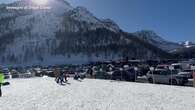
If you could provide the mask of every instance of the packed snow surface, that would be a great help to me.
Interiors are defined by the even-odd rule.
[[[158,85],[137,83],[125,82],[110,81],[90,79],[86,79],[81,82],[69,79],[69,84],[62,86],[55,83],[53,78],[44,77],[42,78],[22,79],[18,79],[10,80],[11,86],[5,86],[2,88],[3,92],[3,97],[0,98],[0,110],[194,110],[195,106],[195,88],[186,87],[182,87],[163,85]]]

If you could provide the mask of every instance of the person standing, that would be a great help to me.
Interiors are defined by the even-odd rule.
[[[91,67],[89,67],[87,71],[87,73],[91,76],[89,77],[94,78],[93,75],[93,71]]]
[[[67,71],[65,71],[64,74],[65,83],[67,83],[68,82],[69,72]]]
[[[59,83],[60,77],[60,73],[59,69],[55,68],[54,72],[55,78],[56,83]]]
[[[63,85],[64,81],[65,83],[64,78],[64,73],[62,71],[58,71],[60,72],[59,75],[60,73],[59,78],[60,84]]]
[[[2,92],[1,87],[3,83],[4,79],[4,76],[1,70],[0,72],[0,98],[2,96]]]
[[[193,87],[195,87],[195,71],[193,71]]]

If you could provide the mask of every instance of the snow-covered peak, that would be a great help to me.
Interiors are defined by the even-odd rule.
[[[101,20],[93,15],[90,11],[87,10],[87,8],[79,6],[79,7],[74,8],[74,9],[69,11],[69,16],[74,19],[81,22],[84,22],[91,26],[90,29],[105,28],[110,30],[114,32],[118,32],[120,29],[118,25],[113,21],[109,19],[103,20]]]
[[[51,7],[51,8],[55,13],[59,13],[64,14],[64,12],[67,12],[73,9],[73,7],[67,2],[63,0],[51,0],[48,2],[48,6]]]
[[[183,41],[185,42],[180,42],[180,45],[182,45],[186,48],[194,47],[195,45],[195,43],[194,43],[190,41]]]
[[[87,10],[87,8],[80,6],[76,7],[75,10],[76,10],[82,14],[86,15],[90,15],[93,16],[93,14]]]
[[[51,11],[55,11],[55,13],[61,13],[59,12],[63,13],[68,11],[74,8],[66,1],[64,0],[46,0],[48,1],[44,4],[39,4],[32,0],[19,0],[17,1],[16,1],[12,3],[8,4],[8,6],[21,7],[33,7],[37,6],[42,7],[47,7],[51,8]]]
[[[95,16],[84,7],[78,6],[80,7],[76,7],[72,12],[71,18],[72,16],[75,20],[76,19],[80,21],[84,21],[88,23],[98,23],[99,21]]]
[[[89,11],[83,7],[79,7],[73,8],[69,3],[64,0],[48,0],[46,4],[42,5],[38,5],[30,0],[20,0],[11,3],[0,6],[0,8],[5,8],[0,10],[0,37],[2,41],[8,41],[6,42],[1,42],[4,47],[1,47],[0,52],[1,50],[3,54],[0,55],[0,62],[6,64],[5,62],[10,63],[18,63],[23,64],[27,62],[32,63],[31,61],[35,61],[34,64],[46,61],[50,61],[53,59],[58,62],[57,60],[58,58],[62,59],[67,57],[61,56],[69,53],[62,52],[67,46],[66,40],[68,39],[66,33],[71,33],[75,32],[77,36],[77,32],[87,32],[92,30],[103,29],[111,30],[113,32],[119,32],[119,28],[113,21],[109,20],[101,20],[97,18]],[[4,7],[31,7],[36,7],[41,6],[46,7],[50,7],[50,9],[19,9],[21,10],[13,9],[8,9]],[[103,45],[107,43],[101,42],[99,44]],[[71,40],[74,44],[75,43]]]
[[[120,28],[113,20],[109,19],[103,19],[101,20],[105,25],[115,28],[115,30],[120,30]]]
[[[187,41],[185,41],[184,44],[184,46],[188,48],[191,47],[192,43],[193,42]]]
[[[116,24],[113,20],[109,19],[102,19],[103,22],[112,24]]]
[[[183,47],[178,43],[168,41],[164,39],[155,33],[155,32],[147,30],[143,30],[141,31],[140,31],[133,33],[134,35],[143,40],[149,42],[149,43],[158,47],[163,50],[170,52],[176,49],[181,48]]]
[[[120,29],[118,25],[113,21],[109,19],[106,19],[102,20],[94,16],[91,12],[86,9],[88,8],[82,7],[80,6],[75,8],[70,5],[67,1],[63,0],[49,0],[43,5],[39,5],[34,2],[32,1],[34,0],[19,0],[12,3],[6,5],[8,6],[19,7],[33,7],[40,6],[50,8],[46,11],[40,10],[25,10],[26,13],[30,15],[31,14],[37,15],[38,12],[40,15],[44,15],[45,12],[47,12],[51,13],[56,16],[60,16],[67,15],[73,19],[81,23],[87,24],[88,25],[87,30],[94,30],[98,28],[105,28],[110,30],[114,32],[119,32]],[[3,13],[1,11],[0,16],[0,18],[5,17],[17,16],[18,14],[18,12],[20,13],[20,15],[24,16],[25,14],[23,11],[13,11],[8,10]]]

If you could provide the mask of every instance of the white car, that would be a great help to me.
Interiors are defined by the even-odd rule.
[[[188,78],[184,75],[180,75],[176,73],[178,72],[174,71],[166,70],[158,70],[156,71],[149,71],[147,74],[147,78],[150,83],[155,83],[168,84],[179,85],[183,85],[188,82]]]
[[[178,73],[180,75],[184,75],[190,79],[194,78],[193,77],[193,71],[191,70],[184,70]]]
[[[155,70],[157,71],[161,70],[165,70],[169,69],[169,65],[158,65]]]
[[[3,73],[5,77],[5,79],[9,79],[12,78],[11,72],[10,71],[6,69],[7,70],[3,70]]]

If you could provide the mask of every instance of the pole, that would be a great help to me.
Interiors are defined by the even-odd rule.
[[[122,80],[122,71],[120,71],[121,73],[121,82]]]
[[[152,75],[153,79],[152,77],[153,81],[153,84],[155,84],[154,76],[153,72],[155,71],[153,69],[152,71]]]
[[[153,71],[154,73],[154,67],[150,67],[150,71],[152,72],[152,76],[153,84],[155,83],[154,76]]]

